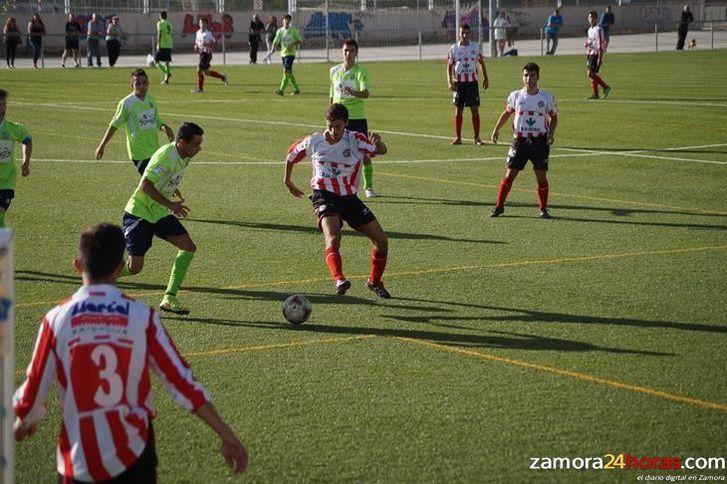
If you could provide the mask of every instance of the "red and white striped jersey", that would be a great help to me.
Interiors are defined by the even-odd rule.
[[[162,325],[158,314],[149,306],[125,296],[114,285],[93,285],[82,287],[69,299],[52,309],[43,319],[25,381],[14,395],[14,410],[17,417],[25,423],[35,423],[45,415],[45,400],[53,379],[57,379],[59,400],[62,408],[62,422],[56,455],[58,472],[65,477],[86,481],[107,480],[121,473],[132,465],[144,450],[148,435],[148,421],[155,416],[149,373],[151,367],[179,405],[193,411],[211,399],[205,388],[195,380],[189,367],[179,353]]]
[[[453,44],[450,48],[446,59],[448,64],[455,66],[455,73],[457,82],[477,82],[477,65],[482,57],[479,44],[471,42],[467,45],[461,45],[458,43]]]
[[[216,41],[211,31],[207,30],[203,31],[201,29],[196,32],[195,37],[195,43],[197,47],[199,52],[208,53],[212,53],[212,49]]]
[[[604,35],[602,27],[597,25],[588,28],[587,38],[586,45],[587,55],[599,55],[603,53],[604,49]]]
[[[506,112],[515,113],[514,126],[514,137],[519,138],[531,138],[546,135],[549,130],[548,117],[553,117],[557,116],[557,107],[553,96],[548,92],[541,89],[534,95],[528,94],[526,88],[513,92],[509,95],[506,106]]]
[[[306,156],[310,156],[313,166],[313,175],[311,181],[311,187],[315,190],[323,190],[342,196],[356,194],[359,186],[362,161],[365,156],[373,157],[377,154],[376,147],[366,135],[346,130],[338,142],[331,144],[327,141],[325,132],[314,133],[293,145],[288,149],[287,162],[298,163]]]

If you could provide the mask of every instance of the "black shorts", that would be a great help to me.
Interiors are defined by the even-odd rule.
[[[65,44],[65,49],[79,50],[79,39],[77,38],[73,38],[71,39],[66,39]]]
[[[295,58],[295,56],[284,56],[286,57],[282,57],[282,61],[284,69],[287,70],[292,70]]]
[[[136,461],[127,469],[118,475],[105,482],[116,484],[157,483],[157,472],[158,460],[155,448],[155,436],[153,426],[151,421],[149,421],[149,430],[146,445],[142,453]],[[58,476],[58,483],[60,484],[69,482],[69,480],[60,474]],[[77,481],[73,478],[71,481],[75,484],[83,484],[83,481]]]
[[[0,189],[0,207],[7,211],[9,207],[14,196],[14,189]]]
[[[172,62],[172,48],[161,48],[156,51],[154,58],[155,62]]]
[[[143,175],[144,172],[150,160],[150,158],[146,158],[148,159],[140,160],[132,160],[133,163],[139,173],[139,174]]]
[[[347,222],[349,226],[355,229],[371,221],[377,219],[369,208],[355,195],[340,196],[328,191],[320,190],[314,190],[311,199],[318,221],[319,228],[323,218],[329,216],[335,216]]]
[[[368,128],[366,119],[349,119],[348,124],[346,128],[349,131],[354,132],[358,132],[368,136]]]
[[[203,71],[210,69],[212,57],[212,53],[208,53],[200,52],[199,55],[199,60],[198,67]]]
[[[457,82],[455,91],[453,94],[453,104],[458,107],[479,107],[480,103],[479,90],[477,82]]]
[[[599,72],[600,67],[598,64],[598,55],[588,55],[587,58],[587,69],[597,73]]]
[[[132,256],[144,256],[151,247],[154,235],[164,239],[168,236],[174,236],[187,234],[188,232],[177,218],[172,215],[165,217],[154,223],[124,212],[123,219],[123,225],[124,233],[128,254]]]
[[[529,159],[532,163],[535,170],[548,170],[548,162],[550,147],[548,144],[546,136],[540,136],[536,138],[518,138],[514,140],[508,152],[506,160],[507,167],[523,171]]]

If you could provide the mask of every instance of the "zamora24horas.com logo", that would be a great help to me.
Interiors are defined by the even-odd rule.
[[[607,453],[602,456],[584,457],[530,457],[530,470],[639,470],[643,471],[705,470],[714,471],[727,470],[727,457],[703,457],[653,456],[635,456],[629,453]],[[727,480],[724,475],[710,480]]]

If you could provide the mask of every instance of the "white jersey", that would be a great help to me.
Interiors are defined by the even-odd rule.
[[[212,48],[216,41],[211,31],[207,30],[207,31],[198,30],[195,39],[195,43],[199,51],[205,53],[212,53]]]
[[[599,55],[603,53],[604,49],[604,35],[602,27],[596,25],[588,29],[586,45],[587,55]]]
[[[477,64],[482,59],[482,55],[480,51],[480,47],[478,43],[469,42],[468,45],[453,44],[448,51],[447,62],[450,65],[454,65],[454,69],[457,82],[477,82]]]
[[[549,92],[539,89],[537,93],[533,95],[528,94],[526,88],[510,93],[507,100],[506,111],[511,113],[515,112],[514,127],[514,137],[519,138],[532,138],[546,135],[549,131],[548,117],[553,117],[557,116],[557,107],[554,98]]]
[[[291,146],[288,152],[287,162],[298,163],[306,156],[310,156],[313,166],[313,176],[311,180],[311,187],[315,190],[323,190],[342,196],[356,194],[359,186],[362,161],[365,155],[372,158],[377,154],[376,147],[366,135],[346,130],[341,139],[337,143],[331,144],[327,141],[325,132],[314,133]]]
[[[129,468],[142,453],[148,440],[149,420],[155,416],[148,369],[153,369],[177,403],[188,410],[194,410],[210,400],[205,388],[195,380],[190,369],[177,351],[160,321],[158,314],[149,306],[125,296],[114,285],[92,285],[82,287],[70,298],[47,313],[42,322],[25,382],[19,387],[14,396],[14,410],[17,417],[25,423],[36,423],[45,415],[45,400],[53,380],[57,378],[59,399],[62,410],[62,422],[56,455],[58,472],[63,476],[84,481],[108,480]]]

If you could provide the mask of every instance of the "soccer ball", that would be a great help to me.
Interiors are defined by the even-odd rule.
[[[155,61],[154,56],[153,56],[150,54],[148,54],[146,60],[146,62],[147,66],[152,67],[156,66],[155,65]]]
[[[306,321],[310,317],[312,310],[312,306],[309,300],[304,295],[291,295],[282,303],[282,312],[287,321],[293,324],[301,324]]]

